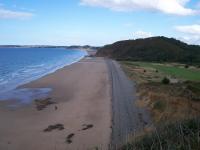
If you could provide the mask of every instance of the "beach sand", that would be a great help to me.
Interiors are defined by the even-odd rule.
[[[3,150],[75,150],[80,149],[80,150],[97,148],[102,149],[107,149],[110,142],[111,130],[111,98],[110,83],[106,64],[103,58],[85,58],[80,61],[55,72],[42,78],[25,85],[19,88],[52,88],[52,92],[49,95],[50,101],[55,103],[47,106],[41,110],[37,110],[35,101],[29,105],[20,107],[15,109],[10,109],[4,106],[9,102],[0,102],[0,149]],[[59,129],[43,131],[50,125],[55,125],[59,124]]]

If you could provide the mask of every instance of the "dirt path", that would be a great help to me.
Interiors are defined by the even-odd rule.
[[[129,139],[127,139],[129,134],[133,134],[139,131],[145,127],[150,121],[150,117],[146,111],[142,109],[137,107],[135,104],[136,99],[134,83],[131,82],[122,70],[120,66],[116,61],[110,60],[106,60],[108,68],[109,68],[110,72],[110,79],[112,83],[112,101],[113,117],[112,136],[112,146],[116,147],[116,146],[120,145],[126,141]]]

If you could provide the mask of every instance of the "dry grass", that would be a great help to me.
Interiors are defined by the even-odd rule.
[[[152,117],[155,123],[159,123],[165,121],[165,122],[170,121],[174,121],[181,120],[187,118],[189,118],[200,115],[200,103],[197,101],[192,101],[194,100],[188,98],[186,95],[184,88],[181,87],[184,85],[174,85],[176,84],[166,86],[160,85],[145,84],[141,84],[139,87],[138,91],[139,93],[138,94],[140,98],[137,102],[138,106],[143,107],[147,107],[150,111],[152,115]]]
[[[168,150],[174,150],[178,149],[191,150],[199,148],[200,150],[200,121],[194,119],[200,116],[200,82],[185,82],[181,79],[172,77],[157,71],[157,70],[151,68],[147,68],[139,66],[129,65],[122,63],[122,65],[125,71],[129,76],[133,80],[137,83],[137,95],[139,98],[136,103],[138,107],[146,107],[150,111],[155,128],[151,128],[147,132],[145,131],[138,135],[131,138],[131,142],[125,145],[122,149],[131,150],[135,150],[142,149],[146,150],[150,149],[161,150],[159,149]],[[170,80],[170,84],[163,84],[162,79],[167,76]]]
[[[200,115],[200,103],[199,101],[195,101],[193,97],[200,97],[200,93],[195,93],[189,89],[188,88],[188,83],[182,82],[182,80],[177,78],[173,78],[169,76],[168,77],[170,78],[171,84],[167,85],[162,84],[162,79],[167,75],[157,71],[156,69],[143,67],[135,65],[130,65],[122,62],[122,66],[125,71],[129,76],[129,77],[137,83],[137,95],[139,99],[136,104],[140,107],[147,107],[150,111],[152,115],[152,117],[155,123],[176,121],[182,119],[189,118]],[[176,65],[178,64],[173,64]]]
[[[199,141],[200,135],[200,131],[199,133],[200,127],[200,120],[197,118],[192,118],[194,119],[190,119],[172,123],[168,124],[164,126],[160,126],[157,128],[152,132],[148,133],[143,136],[136,137],[133,141],[125,145],[120,149],[125,150],[198,150],[200,147],[200,139]]]

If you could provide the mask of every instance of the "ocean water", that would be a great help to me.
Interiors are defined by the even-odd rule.
[[[79,50],[73,50],[61,48],[0,48],[0,99],[6,95],[5,93],[7,93],[14,90],[17,86],[24,84],[39,78],[43,76],[53,72],[67,65],[69,65],[82,59],[86,54],[87,56],[87,52]]]

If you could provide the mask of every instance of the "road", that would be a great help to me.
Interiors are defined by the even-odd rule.
[[[129,135],[132,135],[138,132],[142,129],[148,124],[150,123],[150,118],[147,111],[145,109],[139,108],[135,105],[136,98],[135,87],[135,83],[129,80],[129,79],[125,74],[118,63],[117,62],[113,60],[107,59],[106,61],[110,74],[110,78],[112,85],[112,107],[113,117],[112,134],[111,145],[116,148],[128,140]]]

